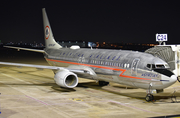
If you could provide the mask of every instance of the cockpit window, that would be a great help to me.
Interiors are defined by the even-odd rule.
[[[155,67],[155,65],[153,64],[147,64],[147,68],[152,69],[156,68]]]
[[[151,68],[151,64],[147,64],[147,68]]]
[[[165,68],[165,66],[163,65],[156,65],[156,68]]]
[[[170,77],[173,75],[175,74],[173,73],[169,70],[166,69],[170,67],[169,66],[168,64],[147,64],[146,68],[147,66],[147,68],[156,72],[164,75]]]
[[[157,65],[153,64],[147,64],[147,68],[152,69],[164,69],[165,67],[165,65],[163,64],[155,64]],[[166,67],[168,67],[167,65]]]

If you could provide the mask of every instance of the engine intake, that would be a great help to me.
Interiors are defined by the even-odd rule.
[[[77,86],[78,82],[78,78],[76,74],[66,70],[62,70],[64,71],[59,71],[55,74],[54,79],[57,85],[61,86],[62,87],[69,88],[73,88]]]

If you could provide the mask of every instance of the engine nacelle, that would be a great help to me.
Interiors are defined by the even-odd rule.
[[[78,83],[78,79],[77,75],[67,70],[61,70],[63,71],[59,71],[55,74],[54,79],[57,85],[58,85],[62,87],[68,88],[72,88],[76,87]]]

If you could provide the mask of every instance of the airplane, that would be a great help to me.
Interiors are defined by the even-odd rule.
[[[95,49],[81,48],[78,46],[72,46],[69,48],[64,48],[55,41],[49,21],[46,12],[44,7],[42,10],[43,17],[44,31],[45,49],[43,50],[25,48],[8,46],[3,47],[18,49],[19,50],[25,50],[38,52],[44,54],[44,57],[50,66],[37,65],[16,63],[4,62],[0,62],[0,64],[18,66],[22,66],[39,68],[52,69],[54,73],[54,77],[55,83],[61,87],[68,88],[75,88],[78,84],[78,77],[81,77],[94,80],[99,83],[100,86],[104,86],[109,84],[109,82],[112,82],[134,87],[145,89],[147,90],[147,94],[145,98],[147,102],[154,100],[154,96],[152,95],[154,92],[158,93],[164,91],[162,90],[170,86],[175,83],[178,79],[176,75],[169,70],[169,66],[166,62],[159,58],[147,53],[135,51],[122,50],[102,49]]]

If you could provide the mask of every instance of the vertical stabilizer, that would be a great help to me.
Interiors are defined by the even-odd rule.
[[[48,18],[46,13],[45,8],[42,9],[43,17],[44,31],[44,36],[46,48],[49,48],[58,49],[63,47],[59,45],[55,40],[53,36],[52,30],[50,26]]]

